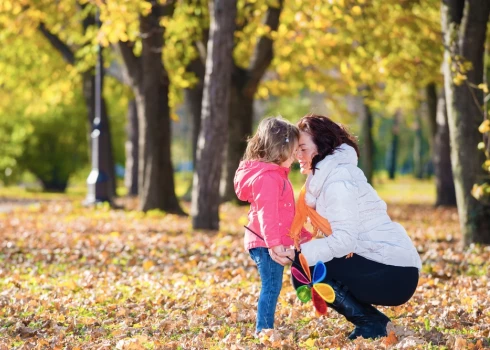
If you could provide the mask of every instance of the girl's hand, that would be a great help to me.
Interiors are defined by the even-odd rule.
[[[294,249],[286,249],[283,245],[280,245],[269,248],[269,253],[272,259],[276,262],[283,266],[287,265],[287,264],[291,263],[291,260],[294,260],[295,252],[294,254]]]

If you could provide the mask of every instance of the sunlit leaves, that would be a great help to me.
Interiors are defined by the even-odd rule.
[[[441,53],[438,6],[435,2],[412,3],[407,6],[400,6],[399,1],[328,1],[299,2],[286,0],[278,32],[270,34],[275,40],[275,56],[272,69],[278,74],[273,79],[264,83],[272,94],[282,94],[295,93],[299,90],[305,88],[323,93],[340,95],[357,94],[360,86],[366,85],[371,87],[371,100],[382,101],[384,108],[392,111],[401,107],[409,110],[418,104],[418,89],[431,81],[441,80],[439,70]]]
[[[243,228],[238,219],[247,213],[247,208],[223,205],[223,233],[192,232],[190,220],[170,215],[149,215],[135,211],[112,210],[105,205],[93,210],[60,198],[54,201],[16,209],[7,214],[0,213],[0,287],[0,326],[4,335],[0,343],[11,349],[16,342],[72,348],[126,348],[140,346],[148,348],[230,348],[234,346],[255,349],[264,346],[290,349],[311,347],[324,348],[347,348],[353,346],[365,349],[390,347],[411,348],[436,346],[454,348],[454,344],[488,347],[487,325],[490,321],[490,305],[487,296],[490,281],[488,273],[489,248],[474,246],[464,251],[459,248],[460,235],[456,209],[435,208],[429,205],[389,205],[390,214],[406,228],[419,250],[424,264],[418,288],[412,300],[404,305],[382,309],[393,321],[394,337],[372,341],[360,339],[353,343],[345,338],[352,326],[331,309],[327,317],[316,317],[310,304],[303,304],[297,299],[286,272],[276,315],[276,329],[262,332],[258,339],[253,337],[256,307],[260,284],[255,266],[243,247]]]
[[[97,39],[105,46],[116,43],[119,41],[130,41],[134,42],[140,40],[139,15],[147,15],[151,9],[151,3],[144,0],[133,1],[115,0],[108,0],[110,1],[105,1],[100,4],[100,16],[102,23],[102,27]]]

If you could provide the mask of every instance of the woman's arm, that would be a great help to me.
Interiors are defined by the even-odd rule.
[[[324,188],[321,195],[317,200],[316,209],[320,215],[328,220],[332,228],[332,234],[326,238],[316,239],[307,243],[301,244],[302,253],[306,258],[310,266],[319,261],[327,262],[334,258],[343,257],[350,253],[355,251],[358,237],[359,223],[359,212],[357,200],[358,196],[358,190],[354,183],[350,181],[337,181],[329,184]]]

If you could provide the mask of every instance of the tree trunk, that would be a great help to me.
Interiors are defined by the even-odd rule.
[[[234,189],[233,179],[237,168],[246,148],[248,136],[252,135],[253,121],[253,104],[254,100],[253,96],[245,95],[243,89],[240,89],[244,82],[243,70],[235,67],[235,72],[232,78],[230,104],[230,117],[228,120],[228,133],[229,137],[228,146],[226,150],[226,161],[223,168],[223,174],[220,186],[220,192],[222,201],[229,201],[237,199]]]
[[[251,62],[250,66],[246,69],[240,68],[235,65],[232,72],[231,103],[229,119],[229,131],[228,144],[226,150],[226,163],[222,172],[222,177],[220,187],[221,196],[223,201],[227,201],[236,199],[233,183],[235,172],[245,151],[247,138],[252,135],[253,119],[253,107],[254,97],[261,80],[273,59],[273,42],[271,38],[267,36],[261,36],[257,42]],[[283,0],[278,0],[278,7],[269,6],[264,19],[264,24],[269,27],[272,32],[278,30],[280,14],[283,8]]]
[[[446,103],[444,90],[441,91],[437,106],[436,132],[433,143],[433,157],[436,186],[436,206],[456,206],[456,198],[453,175],[451,165],[451,153],[450,146],[449,129],[447,117]]]
[[[127,42],[119,42],[118,47],[124,60],[124,73],[134,92],[137,109],[139,134],[138,139],[139,156],[138,173],[138,189],[140,197],[139,209],[143,211],[158,209],[171,213],[184,214],[175,194],[174,175],[171,159],[171,142],[170,111],[168,103],[169,80],[162,62],[162,50],[164,46],[164,28],[160,26],[160,20],[162,16],[172,16],[174,9],[175,2],[169,2],[164,5],[160,5],[156,2],[152,2],[151,12],[147,17],[140,16],[140,30],[142,34],[142,50],[140,58],[135,56],[133,50],[133,43]]]
[[[373,118],[372,113],[368,105],[362,100],[361,127],[361,145],[360,149],[361,153],[360,160],[361,169],[362,169],[369,183],[372,184],[374,159],[374,143],[372,134]]]
[[[192,118],[192,166],[193,172],[196,168],[197,143],[200,130],[201,126],[201,114],[203,94],[204,82],[204,78],[199,78],[199,82],[194,87],[184,90],[184,103],[186,107],[188,112]],[[190,201],[192,196],[192,189],[193,185],[191,180],[183,197],[183,200]]]
[[[184,90],[184,104],[188,112],[192,118],[192,170],[196,169],[196,161],[197,143],[201,126],[201,115],[204,84],[205,67],[203,61],[204,57],[199,57],[191,62],[187,68],[187,70],[194,73],[198,79],[198,83],[194,86]],[[192,194],[192,181],[191,181],[183,197],[187,201],[191,200]],[[203,39],[207,42],[208,32]]]
[[[415,127],[414,134],[415,132],[413,152],[414,166],[414,176],[418,179],[422,179],[424,170],[423,167],[423,143],[422,124],[422,120],[421,115],[420,108],[416,112],[416,118]]]
[[[224,154],[224,147],[227,143],[228,129],[228,120],[230,105],[230,94],[231,76],[233,64],[233,48],[237,0],[215,0],[210,2],[210,13],[211,17],[210,36],[208,43],[203,101],[201,115],[202,120],[198,143],[197,156],[197,167],[194,175],[191,213],[193,218],[193,228],[198,229],[219,229],[219,207],[220,201],[219,190]]]
[[[196,49],[199,54],[199,56],[190,63],[186,68],[187,72],[192,72],[198,78],[198,83],[194,86],[184,90],[184,97],[185,105],[189,114],[191,114],[193,123],[192,128],[192,152],[193,156],[192,161],[193,169],[196,169],[196,163],[197,143],[201,126],[201,115],[203,95],[205,72],[206,48],[209,38],[209,28],[204,31],[202,37],[199,41],[195,42]],[[188,191],[189,197],[192,190],[192,183]]]
[[[394,116],[393,120],[392,133],[392,141],[390,149],[389,162],[388,170],[389,174],[389,179],[394,180],[396,176],[397,158],[398,153],[399,133],[399,129],[400,111],[397,111]]]
[[[445,41],[444,74],[451,147],[451,157],[459,216],[463,237],[464,244],[468,246],[471,242],[490,244],[490,206],[476,200],[471,194],[471,190],[474,184],[479,182],[486,176],[482,167],[484,159],[483,153],[477,151],[477,145],[483,138],[477,129],[483,120],[483,95],[482,90],[473,87],[483,82],[484,45],[486,38],[487,23],[490,13],[490,2],[486,0],[443,0],[442,9],[442,25]],[[454,73],[451,68],[456,66],[458,62],[458,56],[471,63],[473,68],[466,73],[466,80],[457,85],[457,67]]]
[[[103,193],[107,193],[110,199],[114,197],[116,193],[116,186],[115,165],[113,155],[110,127],[105,100],[106,99],[102,98],[102,108],[100,128],[101,133],[99,137],[99,163],[100,167],[99,171],[107,176],[107,181],[97,184],[97,186],[108,186],[104,189],[100,191]],[[83,79],[83,92],[85,101],[88,111],[88,122],[90,126],[89,131],[91,132],[95,116],[95,75],[91,72],[85,72],[82,77]],[[92,146],[90,141],[89,143],[90,147]]]
[[[127,139],[125,143],[126,162],[125,167],[125,185],[129,196],[138,196],[138,172],[139,146],[138,137],[139,133],[138,126],[138,118],[136,101],[134,99],[129,102],[128,107],[127,124],[126,129]]]
[[[429,140],[431,146],[433,147],[434,139],[436,135],[437,131],[437,122],[438,104],[437,89],[435,83],[431,83],[426,86],[426,96],[428,111],[428,122],[429,130],[431,138]]]
[[[201,115],[203,94],[204,84],[204,65],[201,64],[203,72],[201,74],[197,74],[199,81],[194,87],[184,90],[184,99],[188,112],[192,117],[193,124],[192,133],[192,159],[193,169],[197,168],[196,167],[196,161],[197,143],[201,126]]]
[[[429,158],[425,168],[427,170],[425,175],[429,178],[434,174],[434,156],[435,138],[437,131],[437,109],[438,103],[437,88],[436,84],[432,82],[428,84],[425,88],[425,94],[427,106],[427,113],[424,114],[426,118],[429,131],[428,141],[429,145]]]
[[[140,86],[137,90],[138,115],[139,127],[139,151],[140,159],[138,180],[139,178],[140,209],[144,211],[158,209],[173,213],[183,214],[182,210],[175,194],[173,166],[171,160],[171,142],[170,111],[168,103],[169,83],[168,77],[162,62],[163,36],[163,30],[159,23],[160,19],[154,4],[151,14],[145,17],[140,17],[140,27],[141,33],[145,33],[142,40],[142,53],[141,57],[142,71],[142,81]]]

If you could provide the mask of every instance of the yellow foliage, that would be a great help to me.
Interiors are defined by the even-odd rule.
[[[481,134],[490,132],[490,120],[487,119],[482,122],[478,129]]]
[[[467,78],[467,76],[462,74],[458,72],[454,78],[453,76],[453,83],[458,86],[462,84]]]
[[[257,96],[260,98],[268,98],[269,94],[269,89],[268,91],[267,87],[262,85],[261,87],[260,85],[257,91]]]
[[[315,346],[315,344],[316,340],[312,338],[308,338],[304,343],[305,346],[310,347],[310,348]]]
[[[362,10],[361,7],[356,5],[352,7],[351,12],[354,16],[360,16],[362,14]]]
[[[483,90],[484,93],[488,93],[489,91],[488,87],[486,83],[482,83],[478,85],[478,88],[482,90]]]

